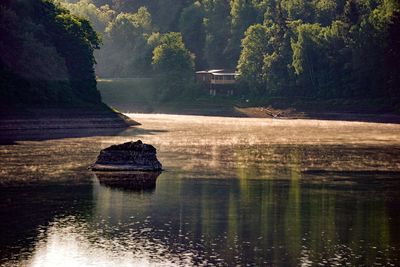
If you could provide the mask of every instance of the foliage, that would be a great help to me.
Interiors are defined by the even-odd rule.
[[[30,1],[5,1],[0,4],[0,31],[2,38],[0,42],[0,71],[1,102],[5,105],[82,105],[86,103],[101,104],[100,96],[96,88],[96,83],[93,65],[95,61],[93,54],[94,49],[99,49],[100,39],[87,20],[71,15],[68,11],[57,6],[47,0],[34,0]]]
[[[346,96],[347,92],[335,91],[340,89],[344,90],[346,85],[345,80],[341,78],[346,76],[350,69],[345,68],[346,64],[347,56],[350,52],[347,48],[344,40],[345,34],[345,25],[338,21],[333,23],[330,27],[321,27],[320,24],[305,24],[301,25],[296,28],[297,34],[296,40],[292,40],[293,57],[292,66],[300,84],[304,95],[312,95],[320,97],[324,97],[337,96],[341,97]],[[334,86],[336,90],[332,92]]]
[[[107,27],[108,23],[114,19],[116,15],[116,11],[110,8],[111,7],[107,4],[98,7],[90,0],[81,0],[75,3],[65,2],[61,0],[57,0],[57,2],[67,9],[73,14],[80,17],[88,19],[92,24],[95,30],[100,32],[104,32],[105,28]]]
[[[129,76],[146,75],[150,72],[151,50],[147,44],[147,40],[153,29],[152,20],[151,15],[145,7],[141,7],[136,13],[121,13],[117,15],[115,19],[109,22],[104,34],[104,47],[97,55],[99,65],[97,69],[99,76],[105,76],[120,77]]]
[[[237,69],[240,74],[239,85],[243,92],[260,97],[301,97],[323,99],[346,98],[372,98],[400,96],[400,79],[399,24],[400,4],[398,0],[199,0],[57,0],[74,14],[90,20],[103,37],[103,47],[96,55],[98,76],[129,77],[157,75],[166,79],[163,83],[167,84],[164,95],[181,94],[185,83],[189,80],[189,73],[193,71],[193,59],[191,54],[195,55],[195,69],[228,68]],[[23,43],[25,53],[34,56],[36,51],[46,51],[55,68],[46,68],[44,62],[34,59],[32,66],[23,73],[31,75],[40,71],[44,75],[63,76],[66,72],[78,76],[79,67],[83,73],[88,73],[89,67],[63,58],[69,58],[75,53],[88,55],[96,45],[87,45],[87,41],[80,40],[68,55],[51,46],[42,47],[36,38],[38,31],[27,30],[33,34],[22,37],[31,40]],[[77,31],[80,27],[85,28],[86,23],[69,14],[69,19],[58,18],[71,32],[80,36],[94,33]],[[7,27],[23,27],[8,8],[3,23]],[[85,62],[93,62],[93,58],[87,57]],[[85,39],[97,39],[92,36]],[[173,86],[172,81],[179,84]]]
[[[128,0],[110,0],[108,1],[100,0],[103,4],[106,3],[110,4],[117,12],[127,12],[129,13],[136,12],[140,7],[145,6],[154,17],[154,23],[159,26],[159,31],[164,33],[170,31],[177,31],[179,28],[179,20],[182,9],[188,6],[195,1],[189,0],[134,0],[136,1]]]
[[[263,25],[250,26],[242,42],[242,48],[238,68],[241,74],[241,82],[252,92],[256,92],[260,95],[274,95],[290,97],[298,96],[323,99],[340,98],[360,98],[394,96],[398,94],[400,88],[399,77],[398,37],[399,29],[398,23],[399,3],[393,0],[377,1],[348,0],[344,1],[316,1],[284,0],[279,2],[269,1],[260,2],[259,8],[265,10],[264,21]]]
[[[203,56],[208,66],[212,66],[212,68],[227,68],[229,59],[225,53],[225,48],[228,40],[230,36],[230,4],[228,0],[206,0],[203,1],[205,12],[205,17],[203,22],[205,30],[205,39],[204,54]]]
[[[181,33],[172,32],[163,35],[160,40],[158,46],[154,49],[153,54],[153,59],[152,63],[157,71],[164,73],[175,72],[192,72],[194,66],[193,57],[190,53],[185,47]]]
[[[179,29],[182,34],[184,42],[188,49],[196,55],[196,64],[197,68],[203,68],[207,66],[207,65],[202,56],[203,50],[205,43],[205,31],[203,23],[204,18],[205,14],[204,6],[198,1],[189,6],[184,9],[183,10],[180,17],[180,25]]]
[[[159,100],[167,100],[180,95],[184,94],[186,90],[190,89],[193,85],[194,57],[185,47],[181,33],[172,32],[164,34],[160,37],[158,45],[154,48],[152,63],[156,72],[158,73],[158,77],[160,84],[164,89],[158,94]]]
[[[241,52],[240,47],[241,42],[247,29],[252,25],[262,22],[261,12],[258,12],[256,5],[256,1],[242,0],[232,0],[230,3],[231,29],[231,35],[229,40],[226,46],[225,53],[228,58],[228,65],[234,68],[238,62],[239,57]]]
[[[265,89],[264,64],[263,58],[266,57],[271,50],[264,44],[268,44],[269,40],[269,28],[263,25],[257,24],[249,27],[245,34],[245,37],[242,42],[243,48],[238,65],[238,69],[240,70],[242,80],[248,82],[248,88],[256,94],[260,94]]]

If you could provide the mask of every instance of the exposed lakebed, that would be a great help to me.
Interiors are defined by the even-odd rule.
[[[347,265],[351,266],[396,265],[400,264],[400,166],[400,125],[333,121],[256,119],[144,114],[129,114],[132,118],[143,124],[117,133],[108,134],[92,132],[67,138],[56,138],[35,136],[19,137],[15,144],[0,146],[0,266],[183,266],[187,265],[250,266]],[[158,176],[154,187],[149,190],[125,190],[122,184],[107,184],[86,168],[94,162],[100,150],[112,145],[138,139],[155,146],[165,171]]]

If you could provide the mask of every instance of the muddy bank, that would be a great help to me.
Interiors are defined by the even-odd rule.
[[[139,125],[139,123],[126,116],[121,113],[120,113],[107,108],[103,109],[96,109],[92,110],[86,109],[43,109],[15,110],[6,112],[4,111],[0,112],[0,144],[11,144],[16,141],[27,140],[42,140],[91,136],[96,135],[100,136],[107,135],[114,135],[132,126]]]
[[[107,108],[99,109],[71,109],[29,109],[17,111],[16,110],[4,111],[4,110],[0,112],[0,131],[13,130],[36,129],[78,129],[101,128],[124,128],[139,124],[139,123],[120,113]]]

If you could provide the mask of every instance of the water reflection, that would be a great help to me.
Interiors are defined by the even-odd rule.
[[[0,146],[0,218],[0,266],[247,266],[380,266],[400,266],[400,212],[400,127],[391,125],[345,124],[337,122],[278,122],[255,120],[240,120],[193,117],[142,115],[143,128],[161,130],[150,134],[136,130],[134,137],[127,134],[110,138],[100,137],[75,138],[36,142],[22,142],[16,146]],[[86,169],[95,159],[100,148],[138,138],[155,145],[160,153],[158,157],[168,171],[150,179],[154,183],[151,190],[125,190],[134,186],[131,179],[121,175],[104,177],[100,174],[93,175]],[[332,136],[332,131],[337,131],[338,135]],[[307,127],[312,135],[306,135]]]
[[[400,218],[397,212],[400,196],[397,190],[378,190],[374,187],[360,187],[356,184],[337,186],[333,188],[322,184],[318,185],[301,182],[301,174],[294,168],[290,181],[255,180],[250,177],[242,177],[246,182],[230,179],[220,180],[188,179],[184,176],[176,177],[171,173],[162,173],[154,194],[142,194],[130,191],[116,190],[94,183],[92,194],[92,208],[90,212],[83,206],[70,215],[66,212],[54,217],[47,226],[41,226],[35,238],[34,246],[24,257],[20,256],[7,261],[3,258],[4,266],[210,266],[300,266],[324,265],[329,266],[371,266],[375,265],[396,266],[400,264],[400,233],[397,227]],[[17,219],[11,214],[7,217],[11,220]]]
[[[138,171],[134,172],[96,172],[95,175],[98,179],[101,185],[116,189],[131,191],[145,191],[150,192],[155,190],[156,186],[156,181],[158,177],[161,173],[160,171],[152,172],[144,172]]]
[[[37,185],[28,185],[22,186],[18,184],[14,185],[0,186],[0,266],[25,266],[21,262],[31,257],[36,245],[44,236],[43,234],[54,219],[59,216],[86,216],[91,213],[93,202],[91,198],[93,187],[89,184],[71,183],[68,185],[61,184]]]
[[[183,176],[177,179],[168,173],[163,174],[157,186],[155,195],[139,196],[125,192],[114,192],[111,196],[95,189],[96,209],[95,218],[107,218],[119,227],[128,226],[136,232],[145,231],[148,239],[162,240],[170,253],[197,253],[193,260],[200,259],[206,260],[208,265],[274,265],[289,266],[325,264],[332,266],[352,266],[399,263],[399,232],[392,223],[393,218],[386,211],[388,205],[399,205],[399,191],[376,192],[376,188],[345,184],[331,188],[322,184],[318,185],[301,182],[300,172],[293,170],[291,181],[282,181],[254,180],[249,177],[242,177],[245,182],[232,179],[224,180],[187,179]]]
[[[61,266],[80,266],[84,267],[89,266],[120,266],[124,267],[133,266],[193,266],[193,263],[188,255],[173,255],[169,253],[167,248],[160,242],[153,240],[149,240],[145,234],[128,230],[124,233],[118,234],[118,228],[107,228],[107,224],[100,229],[89,224],[84,220],[72,216],[56,220],[39,239],[34,252],[31,258],[23,261],[18,266],[46,267]],[[107,234],[112,233],[112,237]]]

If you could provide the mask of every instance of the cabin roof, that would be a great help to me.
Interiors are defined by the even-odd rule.
[[[239,74],[231,70],[223,69],[211,69],[213,70],[208,70],[196,71],[196,74],[210,74],[219,76],[224,75],[235,75]]]
[[[208,70],[196,71],[197,74],[203,74],[210,73],[210,74],[224,71],[224,69],[211,69],[213,70]]]

